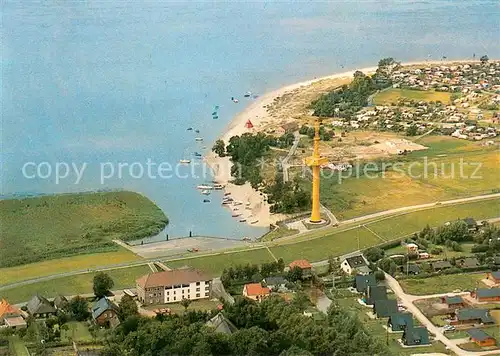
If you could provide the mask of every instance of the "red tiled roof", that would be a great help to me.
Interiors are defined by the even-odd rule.
[[[176,269],[173,270],[158,272],[145,275],[136,280],[137,283],[140,287],[145,288],[161,287],[166,286],[182,284],[189,284],[193,282],[204,281],[208,281],[212,279],[200,271],[193,269]]]
[[[3,315],[8,314],[16,314],[21,315],[21,311],[16,307],[11,305],[4,299],[3,298],[0,302],[0,317],[1,319]]]
[[[250,284],[245,284],[244,289],[246,289],[248,297],[249,296],[255,296],[266,295],[270,294],[270,289],[266,287],[262,287],[260,283],[252,283]]]
[[[312,268],[312,266],[307,260],[303,259],[301,260],[296,260],[290,263],[289,265],[290,269],[293,269],[294,267],[298,267],[302,269],[308,269]]]

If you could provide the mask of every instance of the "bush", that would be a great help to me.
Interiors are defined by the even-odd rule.
[[[385,275],[382,270],[379,270],[375,271],[374,275],[377,281],[381,281],[385,280]]]
[[[483,253],[488,251],[490,246],[481,244],[482,245],[474,245],[471,250],[472,253]]]
[[[430,249],[430,254],[433,255],[437,255],[443,252],[443,249],[439,247],[434,247]]]

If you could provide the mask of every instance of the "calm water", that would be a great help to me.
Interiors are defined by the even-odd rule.
[[[148,158],[154,163],[167,162],[174,165],[182,158],[211,145],[233,116],[245,106],[245,99],[234,105],[230,100],[231,95],[241,97],[248,89],[259,94],[297,81],[363,66],[372,66],[382,57],[393,56],[400,60],[438,59],[445,55],[450,59],[468,58],[486,53],[492,58],[500,56],[499,35],[499,1],[407,1],[339,1],[324,3],[266,3],[262,2],[206,3],[150,1],[16,1],[2,2],[2,114],[1,193],[48,193],[120,188],[138,191],[153,199],[171,219],[169,234],[176,236],[192,233],[237,238],[260,235],[263,230],[235,222],[220,206],[216,197],[206,204],[194,187],[206,180],[192,178],[150,179],[145,172],[143,178],[130,177],[128,168],[122,169],[122,177],[118,178],[117,163],[136,163],[132,175],[139,177],[139,162],[145,169]],[[21,169],[26,162],[49,162],[54,170],[56,161],[88,165],[78,185],[74,171],[56,185],[55,177],[28,179],[23,177]],[[100,164],[107,162],[105,174],[109,174],[111,163],[115,169],[114,177],[100,182]],[[187,126],[199,129],[204,144],[194,142],[195,133],[186,131]],[[219,120],[212,120],[211,113],[215,105],[220,105]],[[45,175],[47,167],[42,166],[41,173]]]

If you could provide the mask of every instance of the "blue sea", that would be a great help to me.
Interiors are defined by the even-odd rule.
[[[125,189],[140,192],[156,202],[170,218],[169,236],[193,234],[237,238],[260,235],[266,230],[238,223],[220,205],[220,197],[211,197],[211,203],[205,203],[195,186],[210,180],[211,176],[194,178],[187,167],[180,167],[178,173],[189,178],[160,178],[157,173],[159,163],[164,162],[174,167],[181,158],[195,159],[191,154],[205,152],[237,113],[252,99],[243,99],[246,90],[259,94],[288,84],[341,71],[376,65],[380,58],[391,57],[404,61],[473,58],[487,53],[491,59],[500,57],[499,34],[500,7],[497,0],[484,1],[438,0],[425,1],[385,0],[311,2],[255,1],[221,2],[190,2],[101,0],[97,1],[4,1],[2,5],[2,22],[1,59],[2,63],[1,194],[5,196],[111,189]],[[86,164],[79,183],[74,169],[80,170]],[[217,119],[211,119],[215,106],[219,106]],[[56,183],[55,171],[58,166],[61,177]],[[229,100],[233,96],[240,98],[238,105]],[[200,130],[199,134],[187,130],[188,126]],[[203,143],[195,142],[195,136],[203,137]]]

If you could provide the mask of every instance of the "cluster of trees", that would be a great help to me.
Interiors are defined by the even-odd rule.
[[[341,308],[334,303],[330,308],[326,319],[318,322],[301,314],[310,304],[306,296],[300,295],[289,303],[278,297],[271,297],[259,303],[238,297],[234,305],[224,305],[224,314],[239,330],[232,334],[217,333],[204,323],[214,314],[188,311],[182,315],[162,316],[153,319],[134,316],[129,318],[113,331],[108,340],[109,344],[101,353],[106,356],[125,355],[131,356],[142,355],[147,356],[171,354],[176,355],[328,355],[391,355],[390,350],[382,343],[371,335],[355,314]]]
[[[352,82],[322,96],[318,99],[312,102],[311,106],[314,111],[314,116],[329,117],[333,117],[350,118],[361,109],[368,105],[368,97],[373,94],[378,90],[385,88],[391,85],[390,74],[397,65],[393,58],[387,58],[380,61],[377,71],[372,77],[366,75],[360,71],[356,71]]]
[[[297,178],[292,182],[283,182],[282,171],[278,171],[274,180],[274,182],[266,187],[265,192],[268,197],[268,201],[271,205],[270,210],[273,213],[283,213],[287,214],[299,212],[309,209],[311,205],[311,198],[309,193],[302,188],[298,179]]]
[[[321,125],[319,130],[320,138],[323,141],[329,141],[335,136],[335,132],[332,130],[326,130],[324,126],[325,125]],[[299,130],[299,133],[303,135],[307,135],[308,137],[312,139],[315,135],[315,131],[314,127],[306,125],[302,125]]]
[[[255,264],[238,265],[224,269],[221,276],[221,281],[226,288],[235,283],[245,283],[251,281],[256,283],[269,276],[274,274],[278,274],[282,273],[285,267],[284,261],[280,258],[277,262],[275,261],[268,263],[264,263],[259,266]]]
[[[489,224],[484,225],[481,232],[472,237],[475,244],[472,249],[472,252],[486,252],[491,254],[500,252],[500,228],[497,226]]]
[[[443,245],[455,251],[461,251],[461,247],[460,243],[472,240],[473,234],[468,229],[467,225],[464,221],[458,220],[446,225],[441,226],[436,229],[432,228],[428,225],[419,233],[414,236],[417,244],[426,247],[431,243],[437,245]]]

